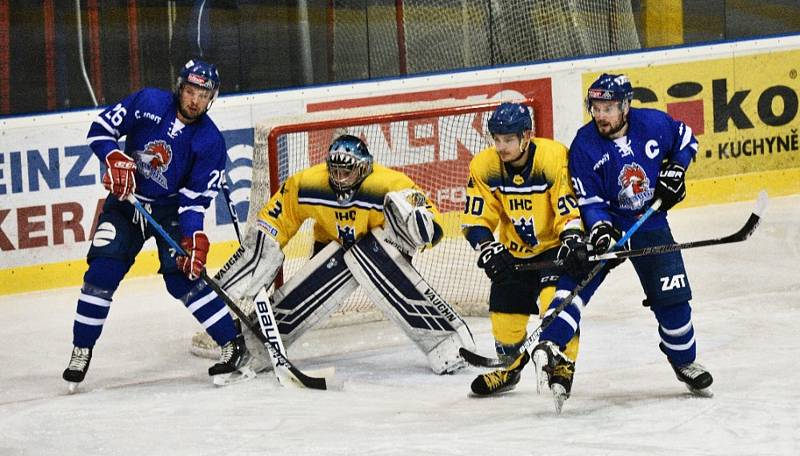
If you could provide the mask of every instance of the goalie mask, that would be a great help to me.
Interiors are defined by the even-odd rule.
[[[327,167],[330,186],[337,194],[340,200],[349,200],[357,188],[372,171],[373,165],[373,159],[364,142],[357,137],[350,135],[341,135],[330,146],[327,161]]]

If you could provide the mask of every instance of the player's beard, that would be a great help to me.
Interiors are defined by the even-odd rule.
[[[195,121],[201,116],[205,113],[203,112],[199,112],[195,115],[191,115],[183,106],[179,104],[179,110],[181,114],[181,115],[187,122],[185,123],[191,123]]]
[[[595,120],[596,127],[601,135],[610,139],[614,139],[616,134],[623,130],[627,125],[627,117],[624,113],[619,123],[615,126],[608,122],[606,123],[612,127],[606,132],[602,130],[596,119]]]

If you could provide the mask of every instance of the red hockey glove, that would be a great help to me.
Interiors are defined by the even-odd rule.
[[[114,150],[105,157],[106,164],[108,168],[102,179],[103,186],[119,199],[124,200],[135,191],[136,187],[135,175],[136,167],[135,161],[120,150]]]
[[[205,233],[201,231],[195,231],[191,237],[184,237],[181,241],[181,246],[187,254],[187,256],[180,256],[176,257],[176,263],[179,269],[191,280],[195,280],[200,277],[206,263],[208,253],[210,246],[209,241]]]

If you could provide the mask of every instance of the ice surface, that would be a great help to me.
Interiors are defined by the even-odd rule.
[[[430,374],[423,355],[387,322],[317,331],[300,340],[289,355],[304,370],[334,366],[345,388],[342,392],[311,391],[280,387],[271,374],[228,388],[215,388],[206,374],[209,361],[188,355],[189,339],[199,327],[186,310],[166,294],[159,278],[128,280],[119,289],[81,394],[69,395],[60,374],[68,363],[77,288],[1,297],[0,406],[0,455],[170,454],[189,455],[245,454],[422,455],[522,454],[573,455],[800,455],[800,195],[771,199],[761,228],[745,243],[686,251],[685,258],[692,287],[698,358],[714,375],[714,399],[695,398],[676,380],[659,349],[656,321],[641,304],[643,295],[629,263],[617,268],[604,284],[584,313],[581,348],[573,391],[561,416],[554,416],[552,398],[537,395],[530,367],[515,391],[497,398],[468,398],[469,383],[480,371],[474,367],[449,377]],[[743,224],[754,205],[750,202],[673,211],[671,221],[677,242],[730,234]],[[480,351],[491,354],[492,342],[487,318],[469,318]]]

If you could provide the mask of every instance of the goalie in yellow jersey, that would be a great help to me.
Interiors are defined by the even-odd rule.
[[[257,215],[257,229],[248,231],[241,247],[217,276],[220,284],[234,299],[252,300],[260,289],[271,284],[284,260],[282,249],[296,233],[305,220],[313,219],[313,257],[270,297],[280,333],[287,347],[310,328],[322,323],[359,285],[376,306],[411,338],[424,353],[431,368],[437,374],[452,373],[466,365],[458,353],[459,347],[474,348],[473,338],[463,319],[435,292],[411,265],[411,258],[417,251],[434,246],[443,236],[439,212],[424,193],[403,173],[374,163],[365,143],[355,136],[342,135],[331,143],[326,163],[316,165],[290,176]]]
[[[466,204],[462,219],[463,233],[472,246],[480,252],[478,264],[492,281],[489,302],[490,315],[496,350],[500,358],[512,363],[507,368],[480,375],[472,382],[471,389],[475,395],[490,395],[513,389],[519,381],[521,370],[531,360],[527,351],[517,355],[519,349],[526,338],[526,329],[530,314],[537,313],[544,317],[549,304],[568,294],[576,283],[575,278],[556,269],[541,271],[517,271],[514,266],[525,262],[552,259],[563,259],[567,270],[579,276],[585,271],[588,254],[576,198],[573,193],[567,167],[568,148],[556,141],[533,137],[531,115],[527,106],[516,103],[502,103],[488,120],[488,128],[495,144],[479,153],[471,160]],[[572,382],[579,337],[577,332],[559,355],[558,362],[551,367],[548,387],[568,398]],[[580,307],[579,297],[572,302]],[[499,235],[499,241],[494,236],[495,230]]]

